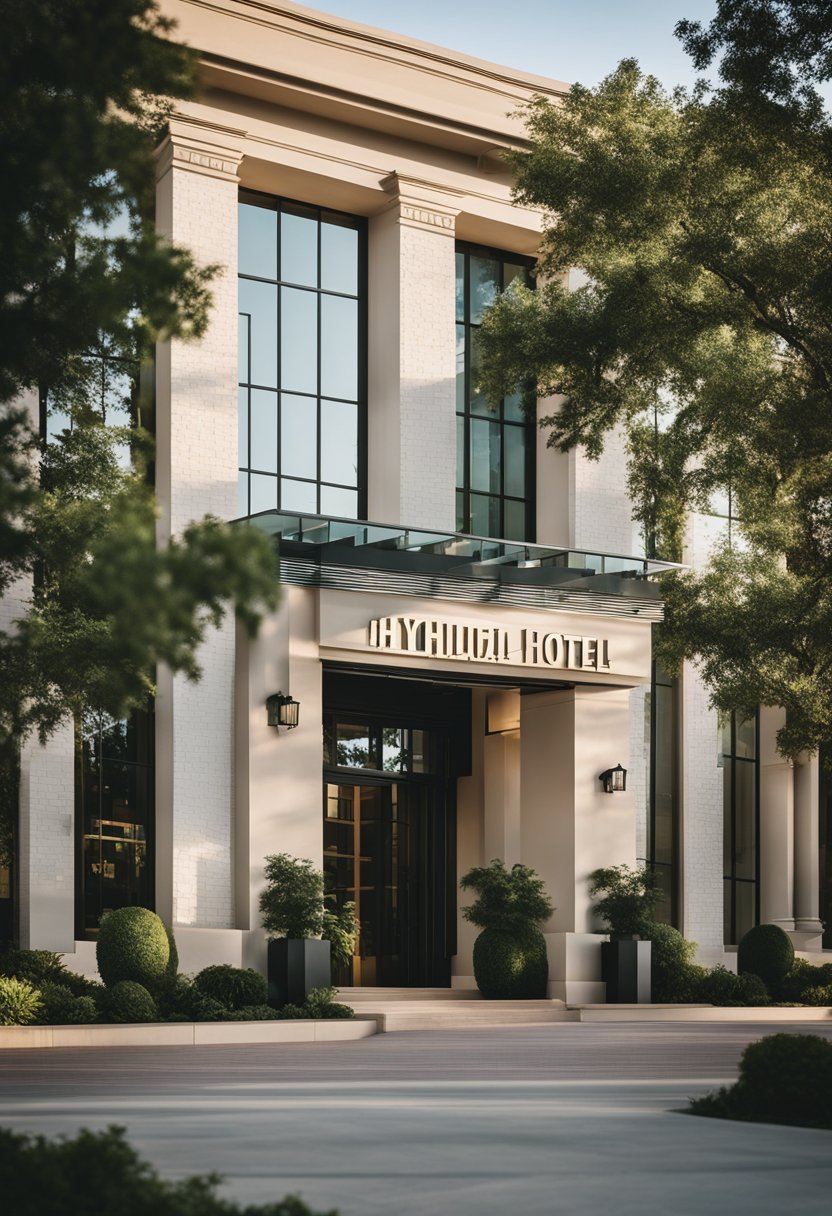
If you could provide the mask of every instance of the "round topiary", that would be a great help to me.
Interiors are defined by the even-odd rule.
[[[737,999],[742,1006],[763,1006],[771,1003],[769,994],[765,984],[759,976],[749,971],[738,976]]]
[[[779,926],[771,924],[762,924],[754,927],[745,934],[739,944],[737,960],[739,974],[750,972],[760,977],[769,990],[775,990],[782,982],[794,964],[794,949],[790,938]]]
[[[108,988],[122,981],[131,981],[152,989],[165,975],[170,957],[168,933],[162,920],[149,909],[138,907],[126,907],[108,912],[101,920],[96,950],[99,973]]]
[[[527,999],[544,998],[547,992],[548,966],[545,938],[540,931],[531,925],[521,930],[506,931],[495,928],[484,929],[476,940],[473,952],[474,973],[479,990],[485,999]]]
[[[700,981],[699,990],[699,999],[703,1002],[719,1006],[729,1006],[741,1004],[740,993],[740,981],[738,976],[720,964],[706,973]]]
[[[158,1011],[151,993],[141,984],[131,981],[120,981],[107,990],[105,1002],[106,1015],[110,1021],[118,1023],[146,1023],[158,1020]]]
[[[169,925],[165,924],[165,930],[168,941],[169,949],[169,957],[166,970],[168,976],[177,976],[179,968],[179,960],[178,951],[174,935],[172,929]]]
[[[741,1057],[739,1068],[739,1079],[731,1094],[731,1104],[738,1113],[756,1120],[805,1126],[832,1127],[832,1044],[820,1036],[776,1033],[748,1046]]]
[[[194,982],[200,993],[217,1001],[229,1010],[236,1010],[249,1006],[266,1005],[268,998],[268,992],[266,980],[260,973],[250,968],[244,969],[224,964],[207,967],[196,975]]]
[[[0,976],[0,1026],[29,1025],[36,1020],[41,1006],[40,992],[28,982],[14,977]]]

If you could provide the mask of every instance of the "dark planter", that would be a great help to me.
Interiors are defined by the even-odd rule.
[[[640,940],[617,940],[602,943],[602,978],[606,984],[606,1003],[625,1004],[651,1003],[651,960],[652,942]]]
[[[269,1005],[279,1008],[287,1004],[303,1005],[312,989],[331,987],[330,941],[317,939],[293,939],[279,938],[268,941],[267,969]]]

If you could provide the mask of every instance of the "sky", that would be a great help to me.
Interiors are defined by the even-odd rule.
[[[674,25],[683,17],[707,23],[716,11],[716,0],[502,0],[361,0],[319,0],[311,6],[342,17],[462,51],[467,54],[565,82],[595,85],[625,57],[637,57],[643,69],[657,76],[669,88],[677,84],[690,85],[696,77],[680,44],[673,34]]]

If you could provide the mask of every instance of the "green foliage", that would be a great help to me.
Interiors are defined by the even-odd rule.
[[[832,984],[828,984],[824,986],[817,986],[807,987],[802,994],[802,1003],[809,1006],[832,1006]]]
[[[771,924],[759,924],[748,931],[739,943],[737,959],[738,971],[742,974],[750,972],[760,977],[769,989],[775,990],[787,976],[794,962],[794,949],[790,938],[779,926]]]
[[[266,1005],[268,993],[266,980],[260,973],[250,968],[244,969],[225,964],[206,967],[194,977],[194,984],[200,993],[218,1002],[230,1010],[237,1010],[247,1006]]]
[[[335,1001],[335,988],[313,988],[309,993],[303,1008],[305,1017],[320,1019],[347,1019],[354,1017],[354,1012],[350,1006]],[[281,1017],[285,1016],[285,1007],[281,1012]]]
[[[808,990],[829,987],[832,983],[832,964],[826,964],[819,966],[813,966],[804,960],[796,958],[789,972],[773,991],[780,1002],[804,1002],[804,994]]]
[[[594,90],[575,85],[564,100],[533,99],[526,108],[528,147],[512,156],[518,202],[545,211],[546,280],[534,293],[513,287],[484,315],[480,388],[494,400],[535,377],[541,396],[562,395],[565,403],[543,422],[552,445],[565,451],[581,444],[595,458],[612,428],[623,427],[628,443],[629,491],[651,555],[680,559],[685,515],[708,508],[714,492],[729,492],[744,544],[729,536],[703,572],[670,574],[662,581],[667,610],[660,634],[660,657],[674,671],[685,657],[696,656],[717,709],[748,711],[759,704],[784,706],[788,717],[777,744],[790,757],[832,736],[832,402],[832,281],[826,272],[828,233],[832,224],[832,121],[810,86],[832,79],[832,7],[788,0],[721,0],[709,29],[683,22],[678,31],[699,67],[717,57],[722,86],[669,94],[627,59]],[[576,266],[585,274],[573,291],[565,273]]]
[[[269,855],[265,860],[265,872],[266,886],[260,896],[259,904],[263,926],[269,936],[301,939],[320,937],[323,929],[324,895],[323,876],[308,859],[299,859],[287,854]]]
[[[45,950],[34,950],[11,948],[0,957],[0,974],[25,980],[35,987],[40,987],[44,983],[54,983],[63,984],[70,974],[65,967],[60,954]]]
[[[544,883],[531,867],[515,863],[509,872],[501,859],[495,859],[487,866],[473,868],[459,881],[462,889],[475,891],[478,897],[472,905],[461,910],[466,920],[484,929],[494,929],[509,933],[515,930],[519,932],[544,922],[553,914],[554,907],[544,889]]]
[[[646,868],[632,869],[624,864],[595,870],[590,876],[590,896],[600,896],[593,905],[594,912],[605,922],[612,940],[637,937],[649,940],[654,924],[653,917],[661,896],[655,874]]]
[[[216,1173],[173,1181],[163,1180],[152,1166],[142,1160],[126,1141],[124,1128],[111,1127],[101,1132],[82,1131],[72,1139],[49,1140],[0,1129],[0,1191],[14,1216],[56,1216],[60,1212],[76,1216],[268,1216],[337,1216],[337,1212],[313,1213],[302,1200],[294,1196],[262,1205],[240,1207],[236,1202],[216,1194],[222,1179]]]
[[[174,977],[178,974],[179,968],[179,957],[176,943],[172,928],[168,924],[163,922],[168,941],[169,953],[167,968],[167,976]]]
[[[722,966],[717,966],[704,974],[699,984],[697,997],[699,1001],[719,1006],[759,1006],[771,1004],[765,984],[757,975],[750,973],[737,975]]]
[[[774,1034],[748,1046],[741,1057],[737,1084],[691,1102],[692,1113],[717,1117],[809,1127],[832,1128],[832,1044],[818,1035]]]
[[[494,927],[485,928],[476,939],[473,951],[474,972],[478,988],[485,999],[530,999],[543,998],[547,995],[548,965],[545,939],[539,929],[527,923],[523,928],[516,925],[507,930]]]
[[[32,1023],[37,1019],[41,1003],[40,992],[25,980],[7,976],[0,976],[0,1026],[25,1025]]]
[[[108,988],[103,998],[103,1010],[108,1020],[117,1023],[150,1023],[158,1020],[158,1009],[151,993],[142,984],[129,980],[121,980]]]
[[[652,1001],[659,1003],[688,1003],[695,1000],[696,982],[698,978],[691,961],[697,946],[684,938],[680,932],[671,926],[656,923],[650,929],[651,951],[651,969]]]
[[[96,946],[96,954],[99,973],[108,988],[120,981],[130,980],[151,989],[159,983],[166,974],[170,955],[167,932],[161,919],[149,909],[138,907],[124,907],[109,912],[102,918]]]
[[[323,940],[328,940],[331,945],[331,959],[333,966],[348,965],[352,959],[355,947],[357,928],[355,913],[355,905],[353,901],[347,901],[339,908],[334,905],[334,896],[326,895],[323,913],[323,924],[321,936]]]
[[[155,342],[204,335],[209,313],[209,284],[219,268],[199,265],[189,251],[172,244],[155,229],[153,199],[155,153],[175,98],[192,95],[194,56],[171,38],[173,27],[150,0],[91,0],[87,4],[32,0],[24,6],[6,6],[0,61],[0,146],[10,175],[0,198],[0,232],[5,253],[0,268],[0,595],[18,578],[32,582],[31,596],[14,627],[0,636],[0,851],[9,854],[19,743],[33,729],[45,740],[60,722],[93,708],[120,719],[154,692],[150,673],[162,662],[194,679],[200,676],[197,655],[203,636],[232,607],[251,631],[277,599],[275,554],[265,536],[207,518],[159,547],[155,500],[146,474],[154,449],[146,428],[152,417],[152,354]],[[27,387],[39,389],[50,416],[65,415],[72,424],[41,453],[24,413],[10,405]]]
[[[44,1025],[87,1024],[96,1022],[100,1015],[95,1001],[91,995],[76,996],[63,984],[46,982],[40,985],[41,1008],[38,1012],[37,1021]]]

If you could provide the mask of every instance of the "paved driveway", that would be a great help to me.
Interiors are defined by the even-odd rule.
[[[510,1029],[391,1034],[351,1044],[262,1047],[0,1052],[0,1123],[52,1134],[116,1122],[128,1125],[131,1141],[169,1176],[216,1169],[226,1175],[228,1192],[249,1202],[262,1202],[298,1190],[314,1207],[339,1207],[343,1216],[537,1213],[670,1214],[701,1216],[830,1212],[832,1202],[832,1133],[691,1118],[680,1114],[688,1098],[733,1078],[741,1048],[767,1031],[758,1025],[562,1025]]]

